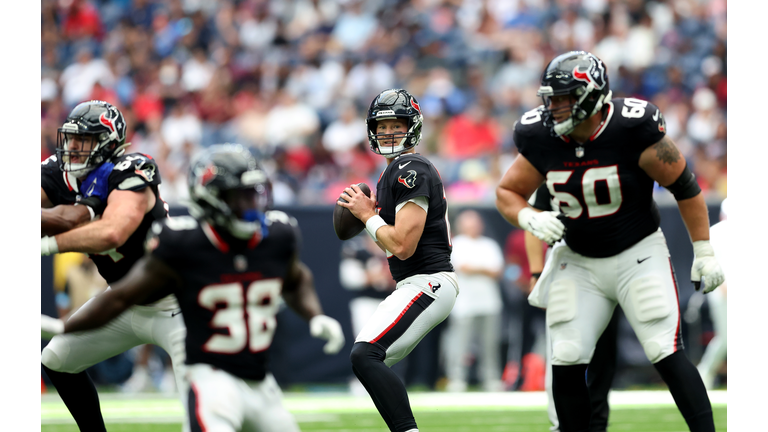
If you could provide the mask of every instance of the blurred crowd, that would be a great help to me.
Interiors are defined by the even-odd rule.
[[[41,147],[43,159],[55,151],[56,131],[72,107],[85,99],[103,99],[118,106],[126,116],[131,152],[148,153],[158,161],[163,179],[162,195],[171,205],[186,199],[186,171],[190,158],[204,147],[220,142],[240,142],[265,158],[274,181],[275,205],[309,205],[333,203],[344,186],[354,182],[375,183],[385,163],[369,151],[364,121],[369,102],[383,89],[401,86],[416,95],[425,117],[424,138],[417,151],[428,155],[443,176],[451,203],[492,204],[498,181],[517,154],[512,138],[512,127],[518,116],[542,103],[536,94],[542,70],[555,55],[573,49],[591,50],[607,64],[613,96],[645,98],[660,107],[666,118],[667,132],[682,150],[706,195],[720,200],[726,196],[727,138],[726,0],[259,0],[41,0]]]

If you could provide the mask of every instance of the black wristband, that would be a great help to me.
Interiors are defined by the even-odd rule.
[[[93,196],[91,196],[86,198],[82,199],[78,202],[76,204],[89,206],[94,211],[95,215],[101,215],[106,207],[100,198]]]
[[[531,277],[534,277],[539,278],[541,276],[542,272],[533,272],[535,273],[531,273]]]

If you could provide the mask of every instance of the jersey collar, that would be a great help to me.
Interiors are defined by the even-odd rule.
[[[215,229],[214,227],[207,222],[203,222],[201,225],[206,236],[217,249],[224,253],[229,252],[230,246]],[[248,241],[247,246],[248,249],[254,249],[260,242],[262,238],[260,232],[256,232]]]
[[[70,191],[75,191],[73,192],[79,193],[79,187],[77,178],[72,174],[70,172],[62,171],[64,181]]]
[[[595,132],[589,139],[589,141],[593,141],[603,133],[611,119],[614,111],[614,107],[612,102],[608,102],[607,107],[607,111],[605,119],[601,123],[598,128]]]

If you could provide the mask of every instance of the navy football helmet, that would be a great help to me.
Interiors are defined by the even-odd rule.
[[[610,101],[612,93],[609,87],[609,82],[605,64],[593,54],[583,51],[572,51],[556,57],[547,66],[541,78],[541,85],[536,94],[541,97],[544,104],[543,117],[543,125],[550,127],[551,133],[556,136],[566,135],[572,132],[576,126],[601,110],[604,105]],[[573,102],[569,108],[571,116],[566,120],[556,123],[550,107],[551,97],[569,94]]]
[[[218,144],[208,148],[192,162],[188,179],[190,197],[192,202],[190,206],[190,214],[228,232],[237,238],[248,240],[258,232],[264,238],[267,233],[266,212],[271,206],[271,182],[257,159],[244,146],[237,144]]]
[[[76,177],[81,178],[103,163],[115,157],[122,155],[129,144],[125,144],[126,136],[126,124],[123,114],[114,106],[107,102],[95,100],[91,100],[77,105],[70,113],[62,126],[58,129],[56,154],[58,164],[61,170],[72,174]]]
[[[393,158],[414,147],[421,141],[423,118],[417,99],[405,90],[401,89],[390,89],[382,92],[372,101],[367,114],[366,123],[370,148],[375,153],[389,158]],[[407,119],[407,132],[397,145],[392,146],[380,145],[379,140],[393,137],[391,134],[377,134],[377,126],[378,120],[387,120],[397,118]]]

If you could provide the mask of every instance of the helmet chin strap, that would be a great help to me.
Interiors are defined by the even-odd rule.
[[[554,125],[553,129],[558,136],[567,135],[573,132],[576,126],[582,123],[593,115],[599,112],[607,101],[610,101],[612,95],[612,91],[608,91],[607,95],[600,95],[594,109],[580,120],[574,122],[574,115],[573,110],[570,117],[566,120],[560,123]],[[581,104],[595,87],[591,82],[587,87],[587,90],[574,106],[574,109],[580,109]]]

